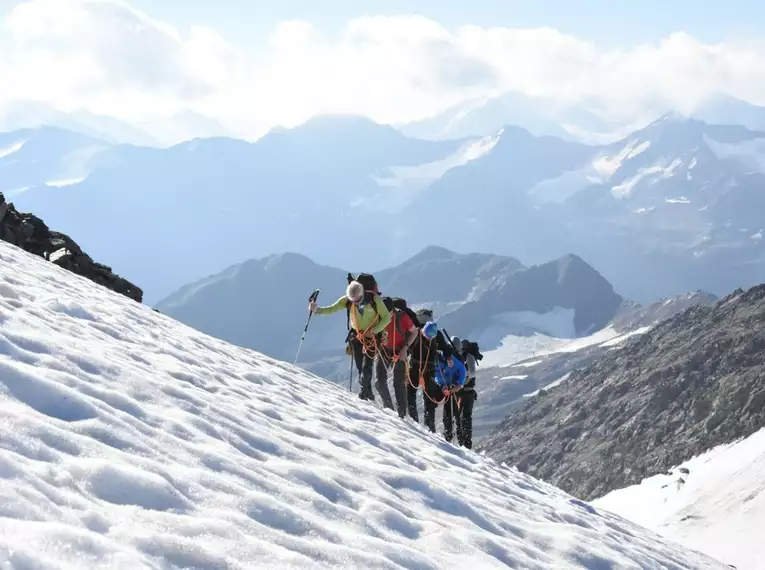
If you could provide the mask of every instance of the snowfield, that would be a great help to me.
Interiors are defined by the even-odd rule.
[[[531,335],[508,335],[502,338],[500,347],[485,352],[480,366],[487,368],[492,367],[523,366],[530,367],[543,361],[536,358],[533,362],[522,362],[530,358],[550,356],[563,353],[572,353],[593,346],[618,348],[624,341],[634,336],[642,334],[650,330],[651,326],[645,326],[629,332],[618,332],[610,325],[587,336],[581,337],[575,337],[572,333],[568,337],[544,334],[537,332]]]
[[[336,385],[259,354],[214,339],[0,241],[0,568],[6,570],[181,569],[226,570],[275,568],[432,569],[456,568],[585,569],[724,569],[726,565],[673,544],[625,520],[577,500],[555,488],[452,444],[355,397]]]
[[[614,491],[593,502],[597,507],[610,510],[692,548],[705,552],[742,570],[765,570],[762,543],[762,534],[765,527],[765,428],[738,442],[719,446],[686,462],[672,470],[672,475],[664,474],[645,479],[641,484]]]

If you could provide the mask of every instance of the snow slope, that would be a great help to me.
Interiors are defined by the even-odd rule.
[[[593,502],[597,506],[617,513],[689,547],[702,551],[736,566],[740,570],[765,570],[765,560],[762,555],[762,533],[765,526],[765,428],[749,437],[736,443],[719,446],[673,469],[671,475],[658,475],[644,480],[641,484],[614,491]]]
[[[212,338],[0,241],[0,567],[5,570],[142,569],[364,568],[373,569],[515,568],[722,569],[725,565],[671,544],[625,520],[600,511],[552,487],[467,450],[459,449],[330,383],[258,354]]]

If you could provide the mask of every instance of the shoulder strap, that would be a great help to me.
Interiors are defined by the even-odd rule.
[[[352,308],[349,303],[349,307],[348,309],[349,313],[349,317],[353,322],[353,327],[357,333],[365,332],[360,329],[358,319],[359,315],[358,310],[353,307]]]
[[[350,300],[346,301],[347,324],[347,330],[350,330],[350,310],[351,304]],[[351,273],[349,272],[348,271],[347,278],[348,284],[349,284],[353,281],[353,277]]]
[[[394,309],[392,312],[392,317],[394,321],[395,330],[397,335],[397,339],[401,339],[402,343],[406,339],[406,335],[402,329],[401,324],[402,314],[400,310]]]

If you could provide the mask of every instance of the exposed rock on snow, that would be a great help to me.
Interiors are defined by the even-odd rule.
[[[12,204],[6,202],[3,193],[0,193],[0,239],[20,247],[29,252],[47,259],[59,266],[137,301],[142,302],[143,293],[141,289],[123,278],[113,273],[110,267],[93,261],[69,236],[50,230],[42,220],[31,214],[19,213]]]

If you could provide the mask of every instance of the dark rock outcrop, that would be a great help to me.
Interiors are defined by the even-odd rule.
[[[664,471],[715,446],[748,436],[765,426],[765,284],[744,291],[739,290],[712,305],[700,304],[663,322],[623,348],[615,350],[575,373],[552,391],[544,391],[506,418],[477,448],[498,460],[516,465],[521,470],[549,482],[587,501]]]
[[[142,303],[143,292],[140,288],[112,272],[111,268],[93,261],[71,238],[64,234],[50,230],[42,220],[31,214],[18,212],[12,204],[5,201],[4,195],[0,192],[0,238],[29,252],[114,291]]]

